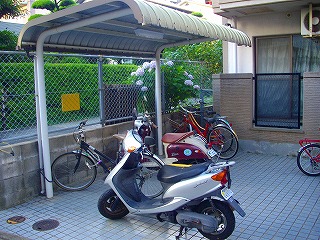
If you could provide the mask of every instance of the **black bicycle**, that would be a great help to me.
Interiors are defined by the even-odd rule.
[[[53,162],[51,167],[52,169],[52,177],[54,182],[61,188],[68,191],[79,191],[87,188],[95,181],[97,174],[97,169],[100,164],[106,174],[107,174],[113,169],[123,156],[123,150],[121,141],[120,140],[119,148],[116,159],[112,159],[99,151],[85,141],[85,134],[83,128],[85,125],[87,120],[80,122],[80,123],[75,130],[73,135],[75,140],[79,145],[79,149],[65,153],[57,157]],[[148,197],[155,197],[161,194],[163,190],[162,185],[156,181],[155,181],[157,173],[164,163],[160,160],[154,157],[153,153],[148,150],[148,147],[143,144],[144,146],[143,156],[140,164],[140,173],[136,178],[143,194]]]

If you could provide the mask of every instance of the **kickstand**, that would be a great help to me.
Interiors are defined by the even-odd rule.
[[[180,235],[176,236],[176,240],[179,240],[180,238],[181,237],[185,234],[185,236],[188,230],[188,228],[183,226],[180,226],[179,233],[179,234]],[[182,234],[183,230],[185,230],[184,234],[183,233]]]

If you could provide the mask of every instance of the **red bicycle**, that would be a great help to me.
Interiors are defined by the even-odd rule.
[[[172,124],[176,132],[187,132],[192,131],[203,138],[207,143],[207,147],[215,150],[218,154],[220,158],[225,159],[229,159],[235,156],[238,150],[238,138],[228,122],[222,118],[204,118],[206,122],[205,127],[202,127],[198,122],[194,116],[197,113],[188,110],[181,106],[180,106],[184,113],[182,122],[178,123],[170,119],[169,120]]]
[[[300,140],[299,143],[301,147],[298,153],[297,158],[297,164],[300,170],[305,174],[309,176],[319,176],[320,174],[320,139],[310,139],[306,138]]]

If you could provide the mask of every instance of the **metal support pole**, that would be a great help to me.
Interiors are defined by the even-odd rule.
[[[98,60],[98,73],[99,91],[99,97],[100,117],[100,121],[103,127],[105,124],[105,99],[104,101],[105,94],[105,90],[103,82],[103,65],[102,56],[100,56]]]
[[[39,122],[40,124],[40,116],[39,101],[38,88],[37,69],[37,60],[36,62],[37,57],[35,55],[33,59],[34,63],[34,73],[35,91],[35,96],[36,108],[37,126],[37,134],[38,144],[39,160],[39,164],[40,170],[42,171],[44,167],[43,158],[42,144],[41,137],[41,128]],[[43,173],[41,172],[40,177],[41,188],[41,192],[39,193],[44,194],[45,192],[45,183]]]
[[[44,173],[45,177],[50,180],[52,179],[51,170],[50,152],[48,132],[46,104],[45,82],[44,71],[44,63],[43,50],[44,40],[47,36],[46,33],[42,33],[39,37],[36,48],[36,66],[35,64],[36,72],[36,76],[37,86],[39,101],[39,116],[40,122],[38,122],[39,128],[40,138],[38,135],[38,140],[40,140],[39,144],[42,148],[43,161]],[[45,181],[45,185],[46,193],[47,198],[53,198],[53,187],[52,182]]]

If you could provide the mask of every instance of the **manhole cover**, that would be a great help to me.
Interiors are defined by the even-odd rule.
[[[42,220],[37,222],[33,224],[32,228],[35,230],[40,231],[44,231],[53,229],[59,226],[59,222],[55,220],[51,219],[45,219],[47,220]]]
[[[25,221],[26,218],[22,216],[16,216],[9,218],[7,221],[7,223],[11,224],[15,224],[20,223],[24,221]]]

